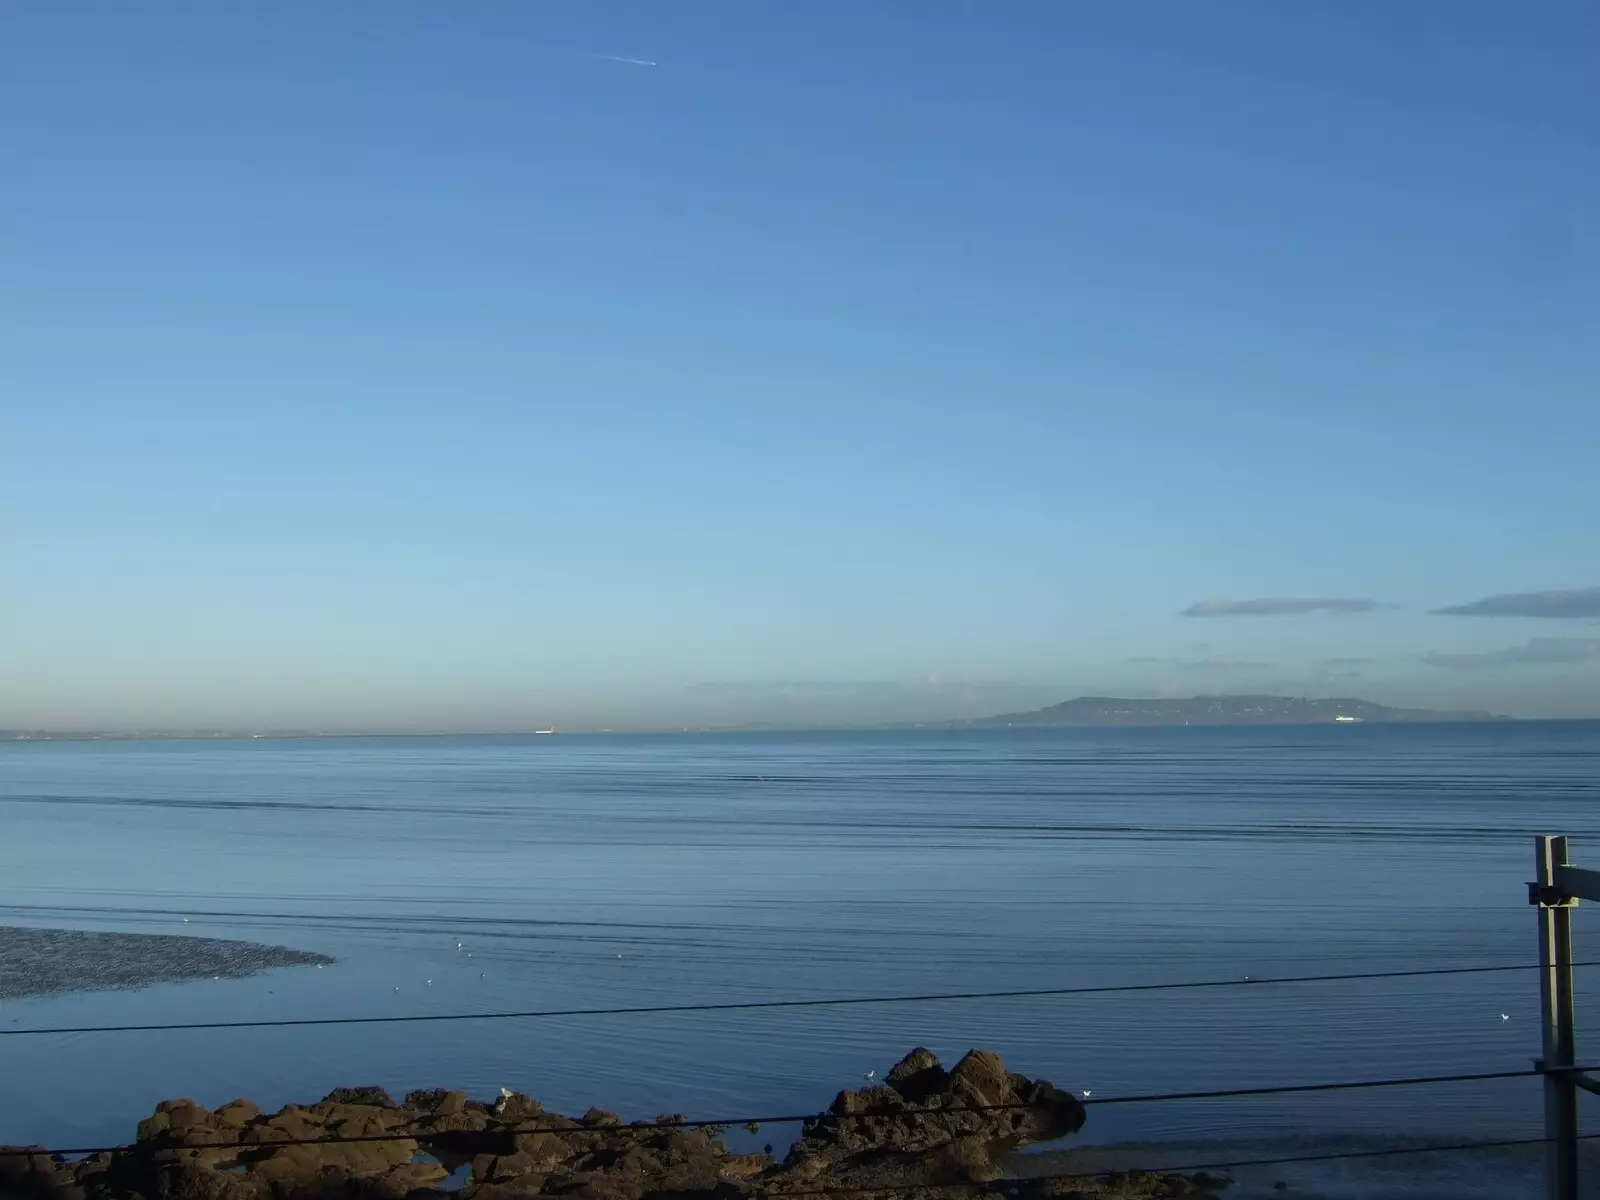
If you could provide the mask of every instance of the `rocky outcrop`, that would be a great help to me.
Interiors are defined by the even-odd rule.
[[[1008,1072],[997,1055],[974,1049],[948,1073],[929,1051],[918,1049],[901,1061],[880,1086],[840,1093],[828,1111],[808,1119],[783,1162],[770,1152],[734,1154],[722,1140],[726,1131],[670,1116],[626,1125],[617,1114],[596,1108],[575,1119],[547,1111],[534,1099],[514,1094],[487,1105],[457,1091],[415,1091],[398,1103],[380,1088],[339,1088],[311,1106],[290,1105],[270,1115],[242,1098],[210,1111],[190,1099],[164,1101],[139,1126],[136,1144],[72,1164],[39,1150],[0,1157],[0,1200],[332,1200],[417,1200],[453,1195],[465,1200],[513,1200],[518,1197],[557,1196],[578,1200],[724,1200],[838,1188],[910,1196],[926,1189],[965,1185],[961,1192],[927,1190],[926,1196],[979,1195],[1007,1175],[1002,1159],[1021,1145],[1066,1136],[1082,1127],[1086,1114],[1080,1102],[1047,1082]],[[469,1168],[465,1183],[449,1193],[440,1186],[461,1167]],[[1073,1191],[1037,1192],[1064,1198]]]
[[[1006,1176],[1000,1160],[1022,1145],[1066,1136],[1083,1127],[1085,1111],[1079,1100],[1047,1083],[1008,1072],[997,1054],[973,1049],[948,1073],[932,1053],[920,1047],[894,1067],[882,1085],[840,1093],[826,1114],[808,1120],[784,1164],[786,1176],[814,1186],[818,1180],[847,1182],[850,1186],[904,1186],[986,1182]]]

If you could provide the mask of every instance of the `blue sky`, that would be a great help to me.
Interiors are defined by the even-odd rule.
[[[0,210],[0,725],[490,728],[918,716],[1032,706],[1072,694],[1282,690],[1549,715],[1600,715],[1600,287],[1595,5],[1247,3],[655,3],[374,0],[94,5],[36,1],[0,16],[0,128],[8,169]],[[1203,600],[1373,600],[1369,610],[1180,615]],[[1538,599],[1491,615],[1434,615],[1433,609],[1549,589],[1584,589],[1554,617]]]

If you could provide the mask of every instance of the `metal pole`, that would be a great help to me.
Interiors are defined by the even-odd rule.
[[[1575,1064],[1575,1036],[1572,973],[1571,910],[1561,898],[1554,903],[1541,903],[1538,908],[1544,1096],[1547,1149],[1547,1194],[1550,1200],[1578,1200],[1577,1089],[1569,1073]],[[1568,844],[1565,836],[1536,838],[1536,883],[1543,889],[1555,889],[1555,866],[1568,864]]]

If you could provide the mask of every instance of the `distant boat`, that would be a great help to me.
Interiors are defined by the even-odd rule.
[[[1354,716],[1341,715],[1336,715],[1334,719],[1336,723],[1362,723],[1362,718]]]
[[[550,728],[534,730],[535,735],[552,735],[557,731],[552,727]]]

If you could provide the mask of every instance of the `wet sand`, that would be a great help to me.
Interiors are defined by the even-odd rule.
[[[130,990],[161,983],[207,978],[241,979],[276,967],[327,965],[335,960],[325,955],[257,943],[198,937],[93,932],[0,926],[0,999],[16,999],[81,991]]]

